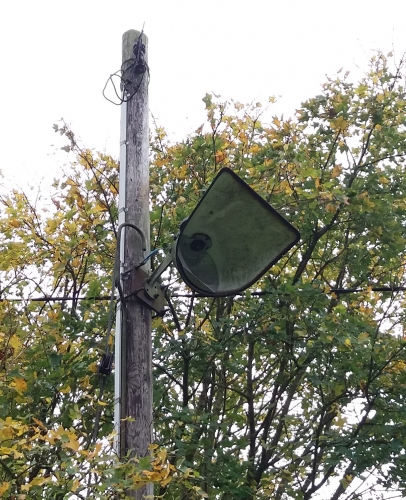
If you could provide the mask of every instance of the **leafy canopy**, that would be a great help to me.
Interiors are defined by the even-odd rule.
[[[0,241],[1,248],[0,359],[0,491],[4,498],[118,498],[130,488],[153,480],[157,494],[166,499],[199,498],[245,500],[262,499],[371,499],[406,490],[404,393],[406,385],[406,343],[403,336],[405,271],[406,179],[405,173],[406,109],[403,60],[396,66],[389,55],[376,54],[361,82],[353,83],[347,73],[328,79],[318,96],[303,103],[292,118],[275,117],[266,125],[260,104],[225,103],[209,93],[204,98],[208,121],[180,143],[170,143],[163,129],[156,128],[151,139],[151,247],[168,249],[181,221],[188,216],[221,167],[229,166],[301,231],[302,240],[247,293],[223,299],[198,298],[179,281],[175,268],[170,271],[167,315],[153,319],[154,409],[155,446],[150,457],[139,457],[118,463],[106,437],[112,433],[113,383],[97,376],[97,362],[104,351],[109,302],[96,299],[109,295],[115,240],[118,164],[110,157],[81,148],[66,125],[56,129],[69,138],[69,148],[77,157],[66,174],[54,184],[50,206],[34,203],[20,190],[1,196]],[[38,295],[70,297],[63,301],[32,301]]]

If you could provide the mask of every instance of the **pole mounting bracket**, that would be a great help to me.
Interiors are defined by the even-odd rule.
[[[150,276],[147,271],[143,270],[141,266],[133,268],[130,275],[131,283],[129,284],[130,296],[134,295],[152,309],[159,315],[163,316],[165,311],[164,309],[165,299],[165,288],[161,283],[159,279],[162,274],[169,266],[173,260],[173,247],[172,247],[159,265]]]
[[[146,284],[149,277],[149,273],[141,268],[137,268],[133,267],[129,276],[130,283],[129,284],[129,293],[126,297],[134,296],[155,312],[160,316],[163,316],[165,312],[165,288],[160,283],[156,283],[154,287],[154,296],[152,297],[146,292]]]

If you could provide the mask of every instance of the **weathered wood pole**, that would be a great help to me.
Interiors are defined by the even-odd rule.
[[[123,420],[120,429],[120,450],[122,456],[131,450],[131,454],[141,457],[149,455],[149,446],[152,440],[152,372],[151,311],[141,301],[132,296],[126,302],[122,339],[121,402],[121,411]],[[123,97],[129,99],[126,105],[126,165],[120,165],[120,170],[125,168],[125,221],[136,225],[143,231],[147,244],[147,252],[149,252],[150,230],[149,203],[149,139],[148,122],[149,118],[148,97],[148,87],[149,75],[147,70],[142,74],[136,74],[133,68],[123,72],[123,78],[131,81],[128,94]],[[124,243],[124,271],[129,270],[140,263],[145,256],[143,251],[139,234],[131,228],[126,228]],[[129,30],[123,34],[122,52],[123,70],[129,67],[134,56],[133,48],[140,35],[139,31]],[[142,489],[131,492],[131,496],[140,500],[149,495],[153,495],[153,485],[149,484]],[[147,37],[142,35],[145,50],[144,59],[148,60]],[[124,278],[123,283],[125,295],[130,292]]]

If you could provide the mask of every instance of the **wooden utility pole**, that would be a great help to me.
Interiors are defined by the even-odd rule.
[[[121,339],[121,390],[120,399],[122,420],[119,431],[120,455],[124,456],[129,451],[140,458],[148,455],[152,437],[152,375],[151,310],[134,296],[126,300]],[[147,245],[146,251],[149,252],[150,230],[149,205],[149,141],[148,122],[149,118],[148,99],[148,90],[149,74],[147,69],[141,74],[133,63],[135,57],[133,49],[141,33],[130,29],[123,36],[122,51],[124,84],[127,91],[122,97],[129,102],[123,104],[122,121],[125,127],[125,165],[120,165],[120,172],[125,168],[125,193],[124,208],[125,222],[138,226],[144,234]],[[125,278],[125,273],[142,262],[145,256],[142,248],[140,234],[126,226],[124,238],[123,267],[124,274],[123,285],[125,295],[130,294],[129,285]],[[131,492],[131,496],[140,500],[149,495],[153,495],[153,485],[149,484],[144,488]],[[147,38],[142,33],[142,41],[145,46],[144,61],[148,60]]]

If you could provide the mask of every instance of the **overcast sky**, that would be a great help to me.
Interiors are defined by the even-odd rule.
[[[355,75],[358,66],[365,70],[373,50],[395,51],[398,60],[406,48],[406,0],[400,0],[249,0],[143,0],[0,0],[0,121],[1,153],[0,170],[15,182],[30,180],[35,183],[44,175],[56,172],[63,162],[63,155],[54,156],[55,135],[51,126],[63,116],[87,147],[105,151],[117,157],[119,150],[119,109],[102,98],[102,90],[109,75],[121,67],[121,35],[129,29],[141,29],[144,23],[149,42],[150,90],[150,110],[173,137],[181,138],[202,124],[204,116],[203,95],[212,91],[227,99],[267,102],[269,95],[281,96],[273,112],[290,116],[304,99],[318,94],[327,74],[332,75],[343,66]]]

